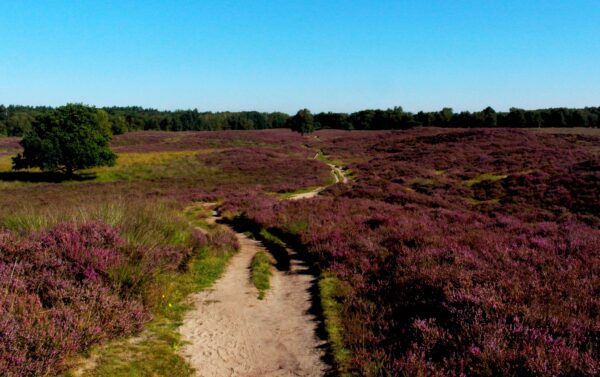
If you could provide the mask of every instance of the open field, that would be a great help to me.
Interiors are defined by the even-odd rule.
[[[239,280],[240,298],[253,301],[252,311],[265,318],[252,348],[270,339],[269,313],[295,294],[316,311],[309,318],[299,306],[288,305],[297,324],[308,319],[307,328],[293,328],[292,334],[310,334],[322,328],[329,342],[321,357],[342,375],[596,376],[600,371],[600,135],[594,132],[540,132],[528,130],[419,128],[403,131],[321,131],[303,136],[287,130],[200,132],[133,132],[115,137],[111,146],[118,155],[117,166],[89,169],[70,180],[33,170],[17,173],[10,171],[10,157],[20,150],[16,138],[0,139],[0,375],[192,375],[190,350],[195,345],[211,349],[207,335],[219,333],[219,317],[209,317],[214,325],[204,333],[185,319],[216,309],[242,316],[250,313],[232,303],[219,287]],[[257,250],[237,254],[241,232],[249,232],[264,245],[254,268],[266,299],[260,300],[251,280],[251,264]],[[289,263],[301,263],[307,275],[316,277],[312,292],[280,292],[290,288]],[[209,297],[216,296],[222,304],[207,309],[188,297]],[[188,334],[197,334],[187,345],[179,332],[182,322]],[[216,224],[209,208],[215,208],[227,224]],[[211,286],[221,275],[215,291],[198,292]],[[303,349],[315,346],[309,335]],[[326,368],[318,365],[312,373],[318,375]],[[243,275],[229,276],[237,266]],[[244,330],[232,327],[229,334]]]

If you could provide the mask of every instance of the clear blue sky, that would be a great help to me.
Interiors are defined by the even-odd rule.
[[[479,110],[489,105],[501,111],[513,106],[527,108],[600,106],[600,0],[582,1],[475,0],[413,1],[258,1],[50,1],[0,0],[0,104],[59,105],[72,101],[96,105],[138,105],[162,109],[195,108],[202,110],[249,110],[294,112],[303,106],[315,111],[351,111],[367,108],[384,108],[400,105],[409,111],[436,110],[448,105],[456,110]]]

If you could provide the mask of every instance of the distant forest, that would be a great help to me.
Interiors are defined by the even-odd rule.
[[[511,108],[509,112],[497,112],[490,107],[478,112],[464,112],[456,113],[449,107],[436,112],[420,112],[416,113],[406,112],[400,107],[385,110],[365,110],[352,113],[322,113],[314,114],[314,124],[316,129],[324,128],[354,130],[406,129],[419,126],[457,127],[466,128],[494,127],[525,128],[550,127],[600,127],[600,107],[589,107],[581,109],[557,108],[530,110]],[[253,111],[233,112],[202,112],[195,110],[162,111],[137,107],[106,107],[102,109],[109,114],[114,134],[119,134],[129,131],[148,130],[190,131],[195,130],[243,130],[281,128],[289,127],[290,115],[279,112],[266,113]],[[50,110],[50,107],[10,106],[0,105],[0,135],[19,136],[30,127],[36,116]]]

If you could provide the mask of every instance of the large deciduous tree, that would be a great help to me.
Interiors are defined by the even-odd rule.
[[[314,131],[315,127],[314,126],[314,119],[312,113],[307,109],[302,109],[297,112],[294,116],[288,119],[289,123],[289,127],[294,131],[301,133],[303,135],[306,133],[310,133]]]
[[[97,166],[113,166],[116,160],[116,155],[110,150],[109,145],[112,136],[111,127],[107,113],[102,110],[79,104],[69,104],[36,117],[29,130],[27,130],[21,142],[24,151],[13,158],[13,166],[15,170],[36,167],[44,171],[63,172],[68,175],[72,175],[74,171]]]

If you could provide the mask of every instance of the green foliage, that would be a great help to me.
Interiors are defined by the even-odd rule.
[[[452,108],[446,107],[439,111],[414,113],[404,111],[400,106],[384,110],[380,109],[368,109],[349,114],[326,112],[314,114],[314,128],[357,130],[395,129],[401,130],[419,126],[457,127],[464,128],[489,127],[528,128],[545,127],[600,127],[600,107],[589,107],[576,109],[564,108],[529,110],[513,108],[508,112],[497,112],[490,107],[478,112],[464,111],[456,114]],[[289,115],[281,112],[267,113],[254,111],[232,112],[201,112],[194,110],[161,111],[149,108],[133,107],[107,107],[102,109],[109,114],[113,135],[138,130],[158,130],[183,131],[241,129],[266,129],[291,127]],[[0,105],[0,134],[19,137],[28,128],[35,117],[53,111],[50,107],[6,106]]]
[[[122,115],[119,115],[111,117],[111,129],[113,134],[116,135],[122,134],[126,132],[127,132],[128,128],[127,127],[127,123],[125,117]]]
[[[435,114],[435,117],[436,123],[441,124],[445,124],[450,122],[453,116],[453,109],[451,108],[445,107],[439,112]]]
[[[342,320],[342,305],[339,301],[343,295],[341,291],[341,282],[332,273],[324,273],[318,283],[324,318],[325,326],[331,346],[334,360],[339,374],[343,376],[349,376],[348,370],[350,369],[348,364],[351,358],[350,351],[346,348],[343,335],[344,331]]]
[[[251,272],[252,280],[255,286],[259,291],[258,299],[263,299],[267,290],[270,288],[271,266],[271,261],[267,253],[260,251],[255,254],[252,260],[251,267]]]
[[[116,156],[109,148],[109,143],[112,137],[108,115],[105,111],[78,104],[69,104],[39,116],[34,121],[30,129],[26,131],[21,143],[24,149],[23,153],[18,154],[13,160],[13,169],[39,168],[44,171],[63,172],[69,175],[76,170],[88,168],[95,166],[111,166],[115,164]]]
[[[281,248],[285,248],[286,244],[278,237],[274,235],[266,229],[262,227],[259,233],[260,237],[270,244],[273,244]]]
[[[21,135],[25,132],[30,129],[33,119],[31,115],[25,112],[15,112],[7,119],[6,124],[7,134],[10,136],[16,136]]]
[[[497,115],[496,111],[492,108],[488,106],[482,111],[484,122],[484,126],[487,127],[496,127],[497,125]]]
[[[288,225],[288,229],[291,234],[293,234],[297,235],[307,230],[308,228],[308,222],[304,220],[298,220],[296,221],[290,222]]]
[[[306,133],[312,133],[315,129],[314,122],[314,118],[309,109],[302,109],[297,112],[294,116],[289,119],[289,126],[293,131],[301,133],[303,135]]]

